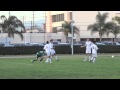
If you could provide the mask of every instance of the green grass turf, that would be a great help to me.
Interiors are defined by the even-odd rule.
[[[94,64],[89,62],[90,61],[83,61],[84,59],[84,55],[60,55],[59,57],[58,55],[59,61],[55,61],[55,59],[53,59],[53,63],[52,64],[48,63],[45,63],[45,59],[42,63],[40,63],[37,61],[33,63],[32,64],[30,60],[34,58],[32,57],[20,58],[20,55],[18,59],[17,57],[15,58],[10,57],[6,58],[0,58],[0,79],[120,79],[120,56],[115,56],[115,58],[111,58],[111,55],[99,55],[95,63]]]

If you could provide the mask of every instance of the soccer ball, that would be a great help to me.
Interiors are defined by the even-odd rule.
[[[112,58],[114,58],[114,55],[112,55]]]

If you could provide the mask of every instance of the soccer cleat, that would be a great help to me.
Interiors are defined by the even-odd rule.
[[[50,61],[45,61],[45,63],[48,63]]]
[[[84,61],[88,60],[86,59],[84,60],[82,61]]]

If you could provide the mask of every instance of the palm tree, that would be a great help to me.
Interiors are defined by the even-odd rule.
[[[3,32],[6,33],[8,33],[8,37],[10,37],[14,38],[14,34],[18,34],[20,37],[22,41],[23,39],[22,31],[23,33],[25,30],[25,28],[22,22],[15,16],[10,16],[8,19],[3,15],[0,17],[2,21],[2,23],[0,23],[0,27],[1,27]],[[19,29],[23,29],[21,31],[17,30]]]
[[[61,31],[59,32],[63,32],[66,37],[66,42],[68,42],[68,35],[69,33],[72,34],[71,23],[72,22],[69,22],[65,21],[62,25],[62,29],[58,30],[58,32]],[[73,33],[75,33],[79,35],[79,29],[75,26],[73,26]],[[54,30],[54,32],[55,32],[55,31]]]
[[[119,25],[120,23],[120,17],[116,16],[115,17],[111,19],[114,21],[117,21]]]
[[[98,14],[96,16],[96,22],[93,24],[89,25],[87,29],[90,30],[91,30],[91,34],[98,32],[100,37],[100,43],[102,41],[102,37],[104,34],[108,34],[108,32],[107,31],[109,26],[107,25],[105,24],[107,24],[106,20],[108,17],[108,13],[103,13],[102,15],[99,11]]]
[[[120,32],[120,26],[113,22],[109,22],[106,24],[109,30],[107,31],[109,31],[108,34],[111,33],[114,35],[114,43],[116,41],[117,37],[117,36]]]

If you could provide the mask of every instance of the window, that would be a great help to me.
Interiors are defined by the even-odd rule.
[[[61,21],[64,21],[64,14],[61,14],[61,18],[62,16]]]
[[[56,15],[52,15],[52,22],[57,22],[64,21],[64,14],[60,14]]]
[[[72,12],[70,12],[70,20],[72,20]]]
[[[56,22],[60,21],[59,20],[59,15],[56,15]]]
[[[52,15],[52,22],[55,22],[55,15]]]

